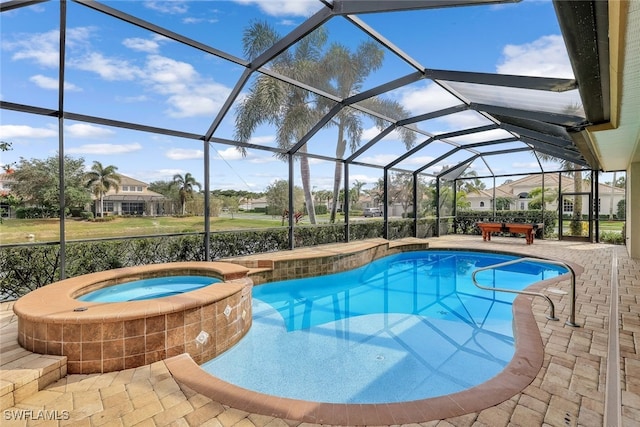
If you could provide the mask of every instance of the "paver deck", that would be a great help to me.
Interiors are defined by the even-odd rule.
[[[521,239],[495,238],[485,243],[477,236],[448,236],[428,240],[431,248],[464,248],[516,252],[526,255],[554,258],[577,263],[586,269],[577,279],[577,329],[564,324],[569,315],[569,295],[561,293],[551,294],[560,322],[549,321],[546,317],[548,306],[542,298],[532,300],[533,311],[545,348],[543,366],[532,383],[521,392],[497,405],[481,411],[443,420],[424,422],[422,426],[635,426],[640,418],[640,307],[640,260],[629,259],[624,247],[609,245],[539,240],[533,245],[525,245]],[[272,426],[298,426],[301,422],[248,413],[216,402],[177,382],[163,361],[133,369],[105,374],[64,375],[63,361],[57,361],[61,378],[48,385],[39,384],[2,412],[2,426],[60,425],[85,426]],[[9,380],[17,369],[12,368],[18,359],[48,357],[22,352],[12,337],[17,332],[9,304],[1,305],[0,391],[13,385]],[[612,280],[617,281],[618,308],[614,322],[618,322],[619,346],[614,353],[609,352],[610,301]],[[609,354],[619,354],[619,380],[607,375]],[[565,281],[553,286],[567,292],[569,283]]]

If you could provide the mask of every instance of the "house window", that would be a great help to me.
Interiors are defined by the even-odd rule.
[[[485,207],[485,205],[484,201],[481,201],[480,203],[480,207]]]
[[[122,214],[125,215],[140,215],[144,213],[144,202],[122,202]]]
[[[525,204],[526,203],[522,202],[520,204],[520,210],[525,210]]]
[[[137,186],[136,189],[137,192],[141,192],[143,191],[143,187],[141,186]]]
[[[122,191],[129,191],[129,186],[122,186]]]
[[[564,198],[563,201],[563,213],[572,213],[573,211],[573,201],[569,199]]]
[[[114,212],[114,203],[111,201],[104,201],[103,204],[103,212]]]

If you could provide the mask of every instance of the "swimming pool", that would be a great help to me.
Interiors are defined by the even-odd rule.
[[[470,276],[476,268],[512,260],[514,256],[462,251],[419,251],[388,256],[357,269],[331,275],[272,283],[253,288],[253,326],[247,335],[235,346],[225,353],[202,365],[203,369],[223,380],[244,388],[275,396],[319,402],[350,403],[389,403],[431,398],[461,391],[487,381],[502,371],[514,355],[514,345],[511,304],[516,295],[481,290],[473,285]],[[479,282],[485,285],[495,282],[497,287],[521,289],[532,283],[563,274],[566,270],[549,264],[527,262],[477,274]]]
[[[102,302],[118,302],[143,300],[166,297],[183,293],[195,290],[211,284],[221,282],[221,280],[213,277],[203,276],[180,275],[178,276],[169,276],[143,279],[106,287],[90,292],[77,298],[79,301]]]

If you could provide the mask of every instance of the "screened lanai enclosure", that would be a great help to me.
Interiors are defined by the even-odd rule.
[[[624,173],[605,169],[584,129],[610,121],[608,27],[608,2],[580,1],[395,0],[241,1],[64,1],[13,0],[0,2],[2,47],[3,202],[6,209],[54,206],[59,219],[57,235],[35,241],[3,243],[3,264],[11,265],[28,251],[50,271],[41,281],[119,266],[188,259],[208,260],[234,255],[369,238],[431,237],[447,233],[479,233],[474,222],[490,220],[544,223],[547,236],[598,240],[599,219],[623,220]],[[123,236],[96,239],[99,233],[90,232],[81,238],[67,236],[73,220],[68,209],[83,203],[99,213],[118,201],[119,195],[138,201],[133,212],[149,215],[186,213],[199,217],[198,225],[167,233],[159,226],[141,236],[134,226]],[[274,227],[211,229],[215,219],[228,214],[229,208],[215,198],[215,190],[247,191],[230,209],[275,220]],[[116,185],[95,187],[78,203],[76,172],[103,171],[109,166],[137,182],[132,196]],[[25,175],[25,170],[55,172],[57,185],[41,196],[39,174]],[[153,210],[144,203],[147,191],[155,196]],[[166,204],[170,193],[183,203]],[[178,175],[182,181],[180,188],[170,185]],[[19,184],[30,181],[29,192]],[[11,269],[16,277],[27,272]]]

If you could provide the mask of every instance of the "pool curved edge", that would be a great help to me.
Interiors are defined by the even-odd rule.
[[[449,418],[476,412],[500,404],[525,389],[536,377],[543,365],[544,355],[543,343],[532,308],[532,296],[520,294],[516,297],[513,303],[515,350],[513,358],[503,371],[491,379],[475,387],[453,394],[413,401],[381,404],[345,404],[314,402],[271,396],[242,388],[222,380],[206,372],[187,353],[164,360],[167,366],[176,381],[213,400],[247,412],[317,424],[346,425],[392,425],[424,422]],[[537,291],[554,283],[568,279],[566,274],[528,286],[527,290]],[[578,266],[571,265],[581,271]]]
[[[24,348],[35,353],[67,357],[67,369],[69,373],[89,374],[116,371],[147,365],[179,354],[188,353],[197,361],[206,361],[225,351],[239,341],[248,331],[252,323],[251,289],[254,284],[247,275],[250,269],[236,264],[218,262],[178,262],[121,268],[69,278],[32,291],[16,301],[13,308],[18,320],[18,343]],[[130,281],[172,275],[201,275],[223,280],[213,285],[176,295],[155,299],[120,302],[93,302],[76,300],[78,296],[99,288]],[[202,342],[195,341],[201,332],[205,332]]]

